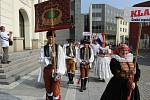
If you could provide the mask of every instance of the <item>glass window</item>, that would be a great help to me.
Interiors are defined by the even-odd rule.
[[[122,32],[122,28],[120,28],[120,32]]]
[[[93,21],[102,21],[102,18],[100,17],[95,17],[94,16]]]

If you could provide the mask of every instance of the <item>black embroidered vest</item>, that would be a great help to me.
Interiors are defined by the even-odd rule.
[[[44,56],[46,57],[50,57],[49,44],[46,44],[44,47]],[[55,62],[56,61],[55,63],[57,67],[58,54],[58,46],[59,45],[55,44],[56,54]]]
[[[82,47],[80,50],[80,58],[83,59],[84,59],[84,55],[86,55],[85,51],[85,47]],[[89,60],[91,56],[91,48],[89,47],[88,49],[89,53],[88,51],[89,55],[89,59],[88,57]]]
[[[69,56],[70,56],[71,50],[70,51],[70,46],[67,46],[66,49],[66,55]],[[74,58],[76,56],[75,47],[72,47],[73,53]]]

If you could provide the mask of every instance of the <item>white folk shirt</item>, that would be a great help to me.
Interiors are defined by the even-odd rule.
[[[94,56],[96,56],[100,46],[99,44],[92,44],[91,46],[93,50]]]
[[[9,43],[8,38],[9,40],[8,32],[0,32],[0,34],[1,38],[0,36],[1,46],[3,47],[9,47]]]
[[[66,70],[65,59],[65,54],[62,47],[59,45],[58,48],[58,54],[57,67],[57,73],[61,75],[64,75]],[[48,59],[50,58],[45,57],[44,54],[44,48],[41,48],[40,57],[40,63],[46,65],[46,66],[51,63],[50,62]]]
[[[93,50],[94,49],[90,48],[91,52],[91,56],[89,60],[89,63],[92,63],[94,60],[94,55]],[[82,47],[78,50],[77,54],[77,58],[78,62],[80,62],[81,64],[82,60],[80,56],[80,50]]]
[[[66,71],[65,55],[65,54],[62,47],[59,45],[58,48],[58,58],[59,58],[57,62],[57,73],[60,75],[64,75]],[[49,58],[45,57],[44,54],[44,47],[42,47],[40,53],[39,61],[41,64],[42,65],[39,72],[38,78],[38,82],[43,82],[43,73],[44,67],[51,63],[49,60]]]

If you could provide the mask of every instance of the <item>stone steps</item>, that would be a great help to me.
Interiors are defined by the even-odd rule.
[[[19,79],[23,76],[40,67],[40,65],[38,61],[39,57],[39,50],[30,50],[32,51],[27,51],[15,53],[9,54],[11,55],[10,59],[12,62],[8,64],[0,64],[0,84],[9,84]]]

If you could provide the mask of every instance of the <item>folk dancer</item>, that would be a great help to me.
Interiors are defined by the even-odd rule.
[[[111,55],[111,49],[110,51],[109,46],[103,47],[105,46],[101,47],[100,45],[99,50],[97,53],[97,60],[95,72],[96,75],[101,82],[105,82],[107,78],[108,80],[111,76],[112,78],[112,74],[110,70],[110,64],[109,66],[111,58],[111,57],[110,53]]]
[[[110,68],[113,75],[113,76],[110,80],[103,94],[102,95],[100,100],[140,100],[140,95],[137,83],[139,81],[140,75],[140,70],[137,62],[133,62],[135,61],[132,53],[130,53],[130,51],[129,47],[125,44],[121,44],[115,51],[114,53],[115,53],[112,57],[110,64]]]
[[[95,70],[96,66],[97,58],[97,53],[99,49],[99,45],[100,46],[97,41],[98,40],[94,39],[91,45],[91,46],[93,50],[94,56],[94,60],[92,64],[92,66]]]
[[[80,48],[80,42],[76,41],[75,43],[75,47],[76,51],[75,49],[76,53],[76,59],[77,57],[77,53],[79,52]],[[80,64],[77,60],[76,65],[76,71],[80,66]]]
[[[64,73],[65,74],[66,69],[65,64],[65,55],[63,50],[61,46],[55,43],[56,35],[55,31],[48,31],[46,34],[47,40],[48,40],[46,45],[41,50],[41,62],[44,63],[45,63],[46,67],[44,67],[43,75],[46,91],[46,100],[60,100],[60,83],[61,77]]]
[[[90,63],[92,63],[94,59],[94,56],[92,48],[88,45],[90,45],[90,41],[86,39],[85,39],[82,41],[84,46],[80,48],[77,58],[80,63],[80,73],[81,85],[80,92],[83,92],[83,90],[86,90],[86,84],[88,80],[88,76],[89,72]]]
[[[69,44],[70,45],[66,46],[65,52],[66,56],[66,64],[67,68],[68,80],[69,78],[68,84],[74,84],[73,77],[74,79],[75,74],[76,60],[76,50],[74,44],[74,40],[72,39],[67,39],[67,40]]]

